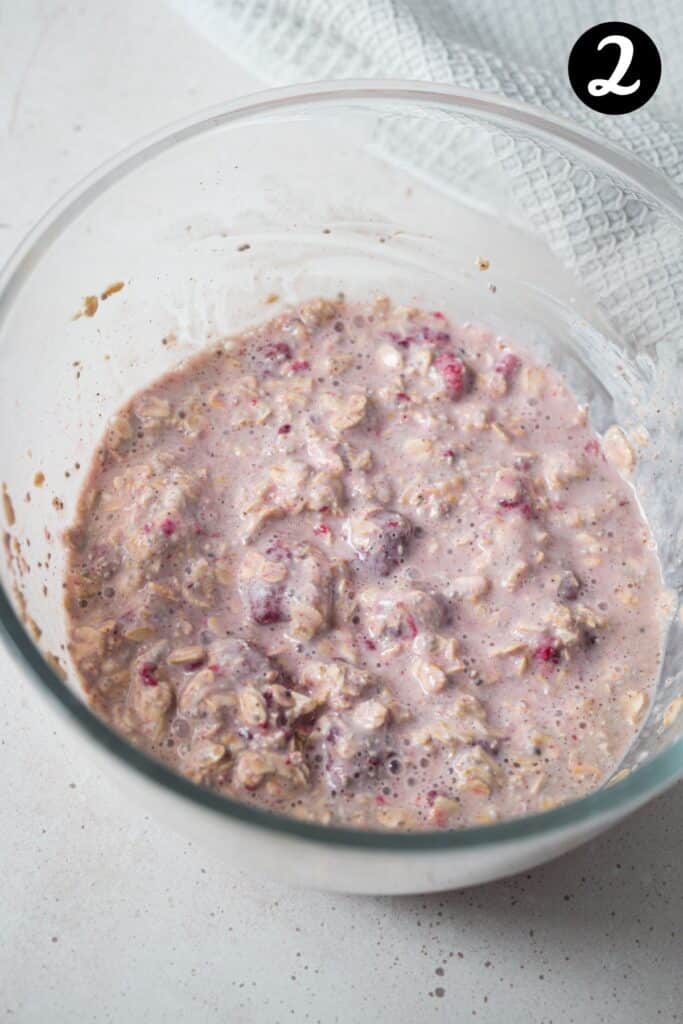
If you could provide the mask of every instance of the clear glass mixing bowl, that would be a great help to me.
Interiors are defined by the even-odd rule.
[[[681,316],[683,308],[683,201],[654,170],[557,120],[495,97],[415,83],[346,82],[272,91],[223,106],[161,131],[100,169],[51,210],[15,253],[0,278],[0,469],[5,517],[0,600],[1,632],[31,682],[61,710],[64,719],[136,799],[200,841],[210,842],[238,864],[313,886],[365,892],[417,892],[483,881],[527,867],[567,849],[619,819],[683,775],[683,715],[674,717],[683,688],[680,616],[673,617],[658,695],[642,732],[615,782],[592,795],[541,815],[459,832],[401,834],[355,831],[298,822],[223,798],[173,774],[108,729],[86,706],[65,649],[60,533],[72,518],[82,477],[108,417],[126,397],[208,340],[273,314],[272,293],[283,302],[341,290],[360,299],[379,291],[496,326],[550,358],[564,371],[600,431],[616,420],[635,437],[640,454],[635,486],[655,532],[668,584],[675,593],[681,585]],[[100,301],[95,316],[81,315],[84,300],[120,280],[125,288]],[[477,268],[478,256],[491,262],[488,271]]]

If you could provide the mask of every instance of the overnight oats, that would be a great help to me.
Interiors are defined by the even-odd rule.
[[[616,427],[600,441],[560,377],[481,327],[452,325],[441,312],[392,305],[387,299],[356,305],[340,300],[315,299],[239,336],[215,344],[134,396],[109,425],[80,498],[76,522],[67,535],[69,561],[66,588],[71,654],[92,705],[114,728],[188,777],[219,792],[308,820],[397,829],[465,827],[548,809],[600,786],[614,772],[647,714],[660,663],[664,591],[654,543],[628,481],[634,451]]]

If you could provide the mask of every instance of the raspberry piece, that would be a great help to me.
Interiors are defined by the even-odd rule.
[[[494,372],[499,373],[506,381],[510,381],[519,369],[521,365],[521,361],[518,356],[511,352],[504,352],[494,367]]]
[[[284,342],[277,342],[264,348],[264,354],[266,358],[279,362],[291,359],[292,355],[290,346]]]
[[[150,662],[144,662],[140,669],[140,677],[144,686],[156,687],[158,684],[158,679],[155,673],[158,667],[156,663]]]
[[[546,638],[539,643],[534,653],[534,658],[539,662],[557,665],[561,659],[561,650],[558,644],[552,638]]]
[[[248,592],[249,607],[253,621],[260,625],[277,623],[285,620],[283,605],[283,587],[279,584],[272,584],[253,579]]]
[[[518,510],[525,519],[534,519],[536,516],[536,512],[532,504],[528,500],[520,499],[502,499],[498,502],[498,506],[504,510]]]
[[[379,512],[373,519],[374,530],[364,540],[363,548],[357,549],[361,560],[365,561],[371,573],[380,576],[387,576],[399,566],[407,551],[414,533],[412,524],[401,514],[393,512]]]
[[[452,351],[444,351],[439,354],[434,362],[435,367],[442,377],[449,397],[455,401],[460,399],[472,389],[473,383],[473,375],[466,363]]]
[[[415,619],[413,615],[407,612],[406,617],[406,622],[411,638],[415,638],[418,634],[418,628]]]

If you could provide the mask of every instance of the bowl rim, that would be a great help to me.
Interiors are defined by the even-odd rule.
[[[447,105],[490,121],[533,130],[550,140],[554,139],[627,179],[683,225],[683,197],[664,175],[620,148],[566,121],[530,106],[487,93],[425,82],[350,79],[336,82],[319,82],[264,90],[222,103],[175,121],[133,143],[86,176],[49,209],[15,249],[0,273],[0,326],[32,269],[63,229],[115,183],[157,155],[194,136],[265,113],[305,106],[357,101],[382,101]],[[683,777],[683,737],[618,781],[554,809],[487,825],[451,831],[396,832],[360,829],[307,822],[220,795],[176,773],[112,730],[68,687],[44,659],[0,584],[0,635],[22,669],[29,668],[28,676],[91,740],[162,789],[218,815],[261,830],[330,846],[388,851],[446,851],[490,846],[498,842],[529,840],[593,822],[615,820]]]

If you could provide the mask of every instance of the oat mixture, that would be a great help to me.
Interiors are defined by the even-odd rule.
[[[600,442],[556,373],[534,364],[484,328],[451,325],[442,313],[397,306],[382,298],[370,306],[318,299],[207,350],[135,396],[111,422],[82,493],[76,523],[68,533],[69,565],[66,587],[71,652],[93,707],[118,730],[189,777],[222,792],[306,819],[399,829],[468,826],[546,809],[598,787],[614,771],[646,714],[660,659],[663,589],[654,543],[627,481],[634,453],[616,427]]]

